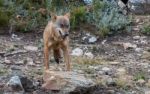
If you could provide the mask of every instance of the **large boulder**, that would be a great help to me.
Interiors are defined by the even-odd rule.
[[[43,78],[44,82],[44,84],[42,86],[43,89],[50,90],[54,90],[62,92],[66,92],[64,93],[67,94],[69,92],[73,91],[78,87],[88,87],[94,85],[94,82],[91,80],[83,76],[85,75],[74,72],[69,72],[65,71],[67,72],[57,71],[46,71],[44,74]]]

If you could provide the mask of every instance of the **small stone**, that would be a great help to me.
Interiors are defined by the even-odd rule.
[[[144,79],[140,79],[136,82],[140,85],[144,85],[145,84],[145,80]]]
[[[148,44],[147,40],[141,40],[141,44]]]
[[[142,48],[135,48],[136,53],[137,52],[141,52],[142,50]]]
[[[71,55],[76,56],[82,56],[83,54],[83,50],[79,48],[75,48],[72,52]]]
[[[103,40],[101,43],[103,46],[105,44],[107,40]]]
[[[111,69],[107,67],[103,67],[102,70],[103,71],[107,72],[111,70]]]
[[[16,38],[19,37],[15,34],[12,34],[11,37],[12,38]]]
[[[86,36],[82,38],[82,40],[86,40],[88,38]]]
[[[117,68],[117,73],[118,75],[122,75],[126,74],[126,69],[124,68],[119,68],[118,70]]]
[[[140,36],[135,36],[132,38],[136,40],[140,39]]]
[[[5,57],[4,63],[7,64],[12,64],[12,62],[6,58]]]
[[[97,38],[93,36],[94,37],[89,38],[89,41],[87,42],[91,43],[95,43],[97,40]]]
[[[138,27],[134,27],[133,30],[135,31],[139,31],[141,29]]]
[[[147,90],[147,92],[146,90],[144,94],[150,94],[150,90]]]
[[[84,55],[87,57],[92,59],[93,57],[94,59],[94,55],[90,52],[86,52]]]
[[[140,21],[140,19],[136,19],[136,23],[139,23]]]
[[[138,46],[135,44],[127,43],[123,43],[123,46],[125,50],[128,49],[133,48],[131,49],[135,48],[134,49]]]
[[[106,75],[112,75],[113,73],[110,68],[107,67],[103,67],[105,68],[102,68],[103,73]]]
[[[111,78],[108,78],[106,82],[107,86],[116,86],[117,85],[115,81]]]
[[[18,65],[22,65],[26,62],[23,60],[17,62],[14,64]]]
[[[41,64],[41,62],[39,61],[34,62],[37,64]]]
[[[116,65],[120,63],[121,62],[117,62],[116,61],[112,62],[109,62],[109,64],[114,65]]]
[[[29,51],[37,51],[38,49],[38,47],[32,46],[24,46],[24,50],[25,49]]]
[[[11,78],[7,83],[6,85],[7,89],[6,87],[7,91],[14,92],[22,92],[23,94],[24,90],[19,77],[18,76],[15,76],[11,77]]]
[[[32,58],[27,58],[27,65],[31,66],[35,66],[35,64]]]

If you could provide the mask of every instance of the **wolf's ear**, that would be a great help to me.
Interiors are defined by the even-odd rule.
[[[54,23],[55,22],[57,18],[57,15],[53,13],[50,13],[51,19]]]
[[[65,16],[70,19],[70,12],[69,12],[64,15]]]

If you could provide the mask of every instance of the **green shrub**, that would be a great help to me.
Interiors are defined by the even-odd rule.
[[[9,17],[5,12],[1,11],[0,12],[0,26],[7,26],[9,23]]]
[[[85,20],[86,11],[85,7],[77,7],[79,8],[74,8],[71,12],[71,26],[72,28],[76,28],[76,27],[81,25],[81,23],[84,23],[86,19]]]
[[[97,28],[98,34],[102,35],[103,36],[110,34],[117,33],[118,31],[122,31],[123,30],[129,25],[130,21],[128,17],[129,16],[126,16],[120,13],[121,11],[121,10],[118,6],[115,0],[110,1],[104,0],[103,1],[99,0],[93,0],[92,7],[93,5],[93,10],[90,14],[89,12],[89,18],[87,15],[88,22],[94,24]]]
[[[147,34],[145,35],[150,35],[150,24],[145,24],[142,29],[142,33]]]

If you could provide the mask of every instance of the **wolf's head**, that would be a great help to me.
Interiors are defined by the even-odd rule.
[[[51,15],[51,19],[53,23],[54,27],[54,31],[58,38],[59,37],[60,37],[64,39],[69,35],[70,23],[69,18],[70,20],[70,13],[66,13],[65,15],[59,16],[58,16],[54,14]]]

